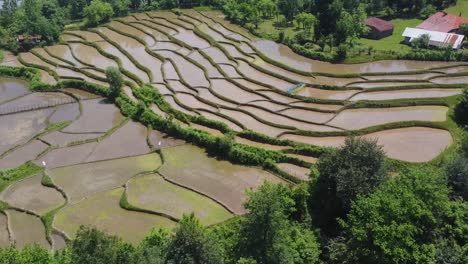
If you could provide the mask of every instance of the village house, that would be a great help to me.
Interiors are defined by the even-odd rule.
[[[408,44],[412,43],[415,40],[419,38],[424,35],[429,35],[429,45],[441,48],[446,48],[450,47],[454,49],[460,49],[463,43],[464,35],[462,35],[451,33],[447,33],[435,31],[427,30],[416,28],[406,28],[403,33],[403,37],[405,37],[405,42]]]
[[[372,39],[378,40],[392,35],[394,30],[394,25],[390,22],[379,18],[373,17],[369,17],[367,21],[366,20],[366,25],[369,29],[369,31],[366,37]]]
[[[468,24],[468,18],[464,18],[459,16],[451,15],[444,12],[438,12],[433,15],[420,24],[416,28],[420,29],[440,32],[449,33],[456,33],[462,24]]]

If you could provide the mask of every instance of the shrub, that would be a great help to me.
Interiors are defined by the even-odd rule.
[[[461,24],[459,28],[458,33],[466,36],[468,35],[468,23],[464,23],[466,24]]]
[[[118,96],[121,90],[124,83],[124,80],[122,75],[118,68],[112,67],[108,67],[106,70],[106,78],[110,85],[110,96],[113,100],[114,99]]]
[[[104,2],[101,0],[93,0],[89,6],[85,7],[83,12],[85,17],[86,25],[91,27],[96,26],[104,22],[105,22],[109,21],[112,16],[114,15],[114,11],[111,4]]]
[[[452,197],[455,198],[460,197],[466,201],[468,201],[468,158],[461,156],[455,158],[448,163],[445,167],[444,171],[448,186],[452,188]]]
[[[460,124],[467,125],[468,123],[468,89],[465,89],[461,97],[454,110],[454,113],[456,121]]]
[[[414,41],[410,44],[415,48],[427,48],[429,47],[430,35],[428,34],[424,34],[413,40]]]
[[[295,52],[299,54],[309,58],[314,59],[331,62],[335,61],[337,58],[336,54],[332,52],[319,52],[311,49],[307,49],[304,47],[298,44],[293,44],[291,48]]]

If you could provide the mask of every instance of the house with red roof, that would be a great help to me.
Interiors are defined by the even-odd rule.
[[[461,24],[468,24],[468,18],[464,18],[459,16],[451,15],[444,12],[437,12],[437,13],[428,18],[424,22],[416,27],[420,29],[434,31],[448,33],[456,33],[460,27]]]
[[[368,38],[377,40],[380,39],[387,37],[393,34],[394,29],[394,25],[390,22],[379,18],[373,17],[369,17],[366,22],[366,26],[370,29],[367,35]]]

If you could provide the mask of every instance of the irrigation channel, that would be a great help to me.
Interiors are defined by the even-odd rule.
[[[227,22],[219,11],[200,12],[184,10],[179,14],[168,12],[147,12],[116,19],[105,25],[85,31],[65,31],[60,44],[17,55],[7,54],[3,66],[27,66],[40,70],[42,81],[53,85],[65,80],[80,80],[107,87],[105,73],[106,67],[119,67],[124,74],[125,84],[124,92],[134,103],[142,99],[135,93],[143,83],[158,92],[173,111],[192,117],[200,116],[224,124],[227,130],[234,134],[236,143],[279,153],[296,162],[277,163],[278,175],[256,168],[236,165],[210,157],[200,148],[124,117],[116,106],[102,97],[70,87],[53,92],[30,93],[24,80],[0,78],[0,170],[12,169],[30,161],[45,169],[3,189],[0,198],[10,206],[0,216],[0,245],[16,244],[19,248],[34,242],[55,249],[63,247],[66,241],[72,239],[80,225],[92,225],[136,243],[154,227],[173,227],[183,214],[193,211],[206,226],[219,223],[246,212],[242,205],[246,198],[245,190],[258,188],[264,181],[285,182],[306,180],[310,165],[317,161],[318,156],[298,152],[303,146],[339,147],[348,135],[357,135],[378,140],[390,158],[407,162],[428,162],[438,157],[453,141],[449,126],[450,103],[468,83],[468,64],[443,62],[385,61],[353,65],[330,64],[301,57],[285,46],[253,37],[243,29]],[[191,128],[222,137],[223,131],[176,116],[174,122],[185,128]],[[164,118],[169,116],[168,109],[154,103],[150,108],[153,113]]]

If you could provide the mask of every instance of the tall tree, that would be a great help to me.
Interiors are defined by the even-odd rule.
[[[72,242],[70,247],[72,262],[71,264],[80,264],[84,263],[91,264],[118,263],[131,263],[134,250],[132,246],[126,243],[122,242],[119,238],[107,235],[101,231],[94,229],[87,228],[82,226],[78,231],[76,237]]]
[[[216,242],[209,238],[204,227],[200,223],[193,213],[189,215],[184,215],[175,231],[175,233],[168,245],[168,250],[166,259],[166,263],[175,264],[189,263],[192,264],[222,264],[223,260]]]
[[[292,21],[295,15],[299,13],[302,9],[303,5],[303,0],[278,0],[277,4],[279,12],[284,15],[287,21]]]
[[[104,2],[101,0],[93,0],[89,6],[85,7],[83,13],[86,19],[86,24],[89,26],[96,26],[100,24],[101,23],[109,21],[110,19],[114,14],[114,12],[111,4]]]
[[[29,33],[33,35],[36,28],[36,24],[41,15],[40,14],[40,10],[38,4],[38,2],[34,0],[24,0],[23,6],[24,8],[26,21],[26,25],[29,30],[28,34]]]
[[[354,203],[348,216],[348,220],[343,223],[348,251],[342,253],[353,263],[379,263],[383,264],[398,263],[436,263],[437,254],[447,255],[443,251],[448,252],[440,245],[447,244],[456,251],[461,251],[461,247],[465,247],[465,256],[461,254],[459,259],[453,262],[442,262],[446,263],[466,263],[466,243],[468,236],[468,204],[460,201],[451,202],[448,197],[449,191],[442,177],[433,170],[429,169],[423,170],[410,170],[386,182],[375,192],[366,197],[362,197]],[[446,241],[441,242],[440,238]]]
[[[452,190],[452,198],[461,198],[466,201],[468,201],[468,158],[461,156],[459,156],[450,161],[445,167],[445,174],[447,182],[449,186]]]
[[[119,95],[124,83],[124,80],[122,75],[119,69],[114,67],[108,67],[106,70],[106,75],[108,83],[109,81],[110,87],[110,97],[114,99]]]
[[[70,1],[70,13],[72,18],[75,19],[79,19],[83,18],[84,12],[83,14],[85,7],[89,4],[88,0],[74,0]]]
[[[295,209],[292,191],[287,186],[274,184],[266,182],[255,192],[248,192],[249,199],[245,206],[250,211],[245,217],[241,219],[239,239],[237,249],[239,257],[254,259],[259,264],[300,263],[317,263],[319,253],[318,244],[314,235],[311,231],[300,227],[297,223],[289,220],[289,218]]]
[[[18,6],[17,0],[4,0],[3,3],[2,7],[1,14],[4,15],[10,16],[17,10]]]
[[[322,156],[317,165],[319,177],[316,183],[311,185],[311,196],[310,205],[313,221],[326,232],[337,232],[337,226],[336,218],[340,217],[344,217],[349,210],[354,199],[360,195],[366,195],[370,193],[386,179],[387,173],[385,163],[385,153],[375,140],[369,140],[362,138],[347,138],[343,147],[330,150]]]

